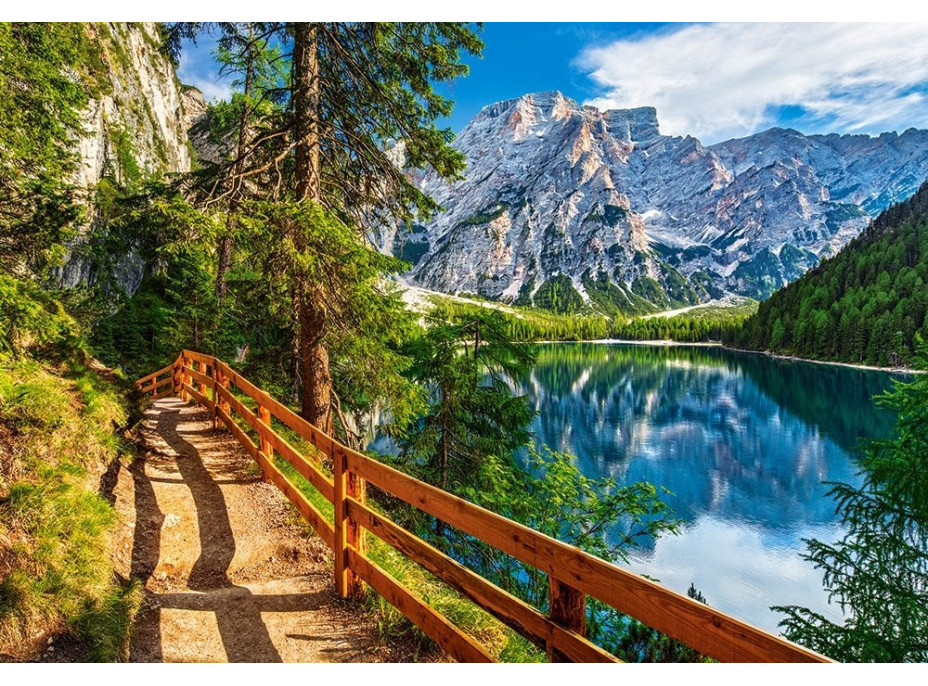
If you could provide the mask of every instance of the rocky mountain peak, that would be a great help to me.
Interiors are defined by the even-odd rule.
[[[420,183],[445,209],[426,224],[384,238],[384,248],[413,262],[412,282],[435,290],[476,293],[486,297],[565,308],[592,306],[604,311],[638,312],[689,304],[730,293],[763,298],[855,237],[881,209],[912,194],[928,174],[928,131],[912,130],[900,136],[805,135],[793,129],[775,129],[706,147],[698,138],[661,135],[655,107],[600,111],[553,92],[534,93],[488,105],[464,128],[454,145],[468,158],[465,179],[451,185],[426,172]]]
[[[623,140],[644,143],[648,143],[661,136],[656,108],[652,107],[639,107],[631,109],[620,109],[608,110],[602,113],[602,117],[607,124],[612,135]]]
[[[661,136],[656,108],[652,107],[640,107],[628,109],[617,109],[602,111],[590,105],[580,105],[557,90],[527,94],[517,98],[500,101],[486,106],[478,113],[471,125],[476,126],[486,125],[488,121],[504,119],[516,135],[523,136],[530,128],[550,122],[562,122],[575,118],[582,121],[604,123],[613,137],[628,142],[649,142]]]

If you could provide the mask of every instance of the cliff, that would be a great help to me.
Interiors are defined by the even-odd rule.
[[[153,23],[94,23],[87,26],[109,75],[107,86],[90,102],[83,115],[84,134],[78,143],[79,165],[73,183],[90,193],[102,179],[109,178],[119,185],[130,186],[144,179],[190,170],[192,161],[185,117],[183,91],[172,63],[161,51],[158,27]],[[96,220],[94,208],[90,204],[87,225],[70,247],[70,253],[59,275],[61,284],[68,287],[91,283],[96,279],[93,263],[84,253],[87,231]],[[117,282],[131,294],[136,290],[143,276],[143,265],[139,256],[131,253],[118,259],[116,266]]]

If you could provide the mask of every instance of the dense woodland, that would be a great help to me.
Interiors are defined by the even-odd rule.
[[[371,248],[371,224],[425,217],[437,208],[393,162],[386,144],[402,139],[408,168],[432,168],[449,180],[461,173],[463,157],[449,145],[454,134],[435,125],[453,106],[436,88],[466,75],[465,56],[479,54],[483,46],[473,26],[462,24],[185,23],[160,26],[161,51],[177,60],[181,40],[210,34],[219,39],[218,60],[236,79],[236,96],[209,111],[210,136],[226,143],[227,157],[176,177],[142,173],[125,147],[124,173],[106,177],[91,189],[71,185],[82,112],[101,90],[99,46],[83,24],[0,26],[0,283],[0,651],[30,660],[36,647],[24,639],[63,631],[84,647],[87,659],[124,659],[140,597],[137,583],[114,579],[106,547],[115,512],[99,489],[101,473],[134,450],[125,437],[140,408],[128,381],[171,362],[182,347],[217,355],[350,446],[365,450],[364,426],[372,416],[387,416],[398,454],[382,458],[437,486],[610,560],[621,561],[645,537],[672,534],[677,522],[653,485],[584,478],[571,456],[535,447],[528,429],[533,413],[507,381],[535,362],[528,340],[620,338],[735,341],[741,345],[876,363],[908,362],[925,314],[925,188],[913,201],[890,211],[848,249],[764,304],[739,334],[737,318],[722,323],[691,317],[636,319],[557,315],[533,309],[506,315],[483,308],[439,302],[425,318],[406,309],[391,278],[409,266]],[[548,602],[547,578],[385,498],[380,505],[423,537],[544,612]],[[587,619],[590,637],[625,660],[704,660],[702,656],[608,608],[591,603]],[[78,236],[96,277],[78,288],[61,289],[57,271]],[[132,252],[145,262],[144,278],[134,294],[123,291],[115,277],[116,256]],[[540,653],[505,631],[496,645],[496,657],[517,661],[543,659]],[[466,601],[445,589],[434,593],[463,623],[478,621]],[[601,534],[606,522],[628,521],[632,533],[618,545],[607,545]],[[386,623],[396,631],[412,633],[409,622]],[[518,451],[529,451],[528,470],[515,458]],[[904,521],[923,527],[923,510]]]
[[[610,337],[621,340],[668,340],[680,342],[720,342],[724,338],[739,330],[745,318],[744,316],[719,317],[715,318],[699,318],[683,315],[670,317],[635,318],[629,320],[615,319],[610,330]]]
[[[740,329],[747,316],[738,310],[717,309],[707,316],[681,314],[670,317],[626,317],[618,313],[610,318],[599,314],[567,315],[537,308],[511,307],[499,311],[506,324],[507,335],[513,340],[527,342],[552,341],[587,341],[609,339],[641,341],[719,342]],[[494,306],[458,302],[438,297],[434,299],[433,311],[450,320],[465,318],[481,311],[496,311]]]
[[[833,258],[825,260],[798,280],[773,294],[745,324],[741,331],[729,331],[724,341],[737,347],[771,351],[811,358],[894,367],[912,364],[918,334],[927,339],[928,284],[928,185],[924,185],[912,198],[885,211],[858,237]]]

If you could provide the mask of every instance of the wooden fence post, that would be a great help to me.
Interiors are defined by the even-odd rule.
[[[222,395],[218,396],[219,408],[228,416],[230,416],[230,404]],[[230,386],[230,379],[222,373],[219,378],[219,385],[226,391],[228,391]],[[217,372],[218,370],[218,364],[217,366]]]
[[[173,364],[172,376],[173,382],[173,395],[177,397],[181,396],[181,382],[182,384],[181,373],[182,357],[178,357]]]
[[[341,598],[359,598],[362,590],[361,579],[349,566],[347,552],[349,545],[356,548],[363,545],[363,541],[359,525],[347,518],[347,500],[349,496],[359,499],[364,497],[364,488],[363,481],[347,469],[346,455],[342,446],[333,446],[332,453],[334,472],[334,558],[336,591]]]
[[[549,575],[549,616],[552,621],[581,636],[585,636],[586,630],[586,601],[585,594],[574,588]],[[550,662],[570,662],[572,661],[560,652],[549,645],[547,651]]]
[[[212,421],[214,430],[219,430],[220,421],[217,410],[220,406],[219,401],[218,387],[220,386],[220,373],[217,359],[213,358],[212,396]]]
[[[182,359],[181,382],[182,383],[181,390],[181,399],[185,402],[190,402],[190,396],[183,386],[185,385],[190,385],[191,379],[190,375],[187,373],[186,369],[190,364],[190,360],[186,354],[183,354]]]
[[[366,548],[364,530],[355,520],[348,518],[345,521],[346,544],[354,548],[360,553],[364,554]],[[346,494],[362,504],[366,504],[366,482],[357,474],[347,471],[346,478]],[[363,587],[360,576],[349,569],[347,574],[346,589],[348,596],[356,600],[362,599]]]
[[[264,433],[259,434],[259,448],[262,455],[267,460],[268,464],[272,464],[274,452],[273,444],[266,438]],[[271,425],[271,415],[270,410],[258,400],[258,419],[262,422],[270,429]],[[263,470],[263,480],[267,483],[271,482],[270,474]]]
[[[215,358],[212,358],[212,363],[204,365],[204,371],[211,379],[208,392],[210,401],[209,408],[213,421],[214,426],[216,422],[216,376],[217,370]],[[207,394],[207,389],[204,385],[204,394]]]

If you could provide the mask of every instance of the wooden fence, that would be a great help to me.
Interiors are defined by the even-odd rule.
[[[593,597],[716,660],[730,662],[829,662],[828,658],[734,618],[573,547],[425,483],[347,447],[321,431],[214,357],[184,350],[174,364],[137,380],[138,390],[155,398],[171,395],[195,401],[210,411],[217,429],[223,423],[261,467],[265,479],[277,485],[315,531],[333,549],[336,590],[342,597],[357,596],[364,581],[458,661],[487,662],[493,659],[483,647],[365,556],[365,531],[371,532],[544,650],[553,662],[619,662],[614,656],[585,638],[586,596]],[[548,575],[550,591],[549,611],[547,615],[492,583],[367,505],[365,496],[366,482]],[[328,476],[271,428],[274,417],[333,460],[334,479]],[[275,453],[292,465],[334,508],[334,522],[330,522],[273,463]],[[232,392],[231,385],[256,402],[257,413],[245,406]],[[260,437],[257,445],[234,419],[239,416]]]

